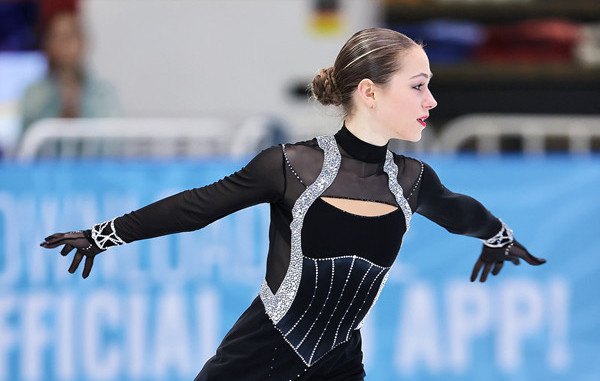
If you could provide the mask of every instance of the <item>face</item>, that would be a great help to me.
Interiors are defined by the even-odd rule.
[[[432,76],[427,56],[421,47],[415,47],[400,58],[401,69],[395,73],[387,84],[378,87],[373,112],[382,134],[388,138],[395,138],[415,142],[421,140],[421,133],[426,126],[426,119],[429,115],[429,111],[438,105],[427,86]]]
[[[67,68],[78,67],[82,58],[83,48],[83,42],[81,33],[75,16],[71,14],[66,13],[59,14],[53,18],[47,32],[46,43],[46,52],[49,60],[54,65],[60,68]]]

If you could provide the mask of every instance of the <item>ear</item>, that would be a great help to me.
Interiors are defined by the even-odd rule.
[[[373,81],[367,78],[365,78],[359,82],[357,88],[359,97],[366,107],[370,108],[374,107],[376,95],[376,87],[377,87]]]

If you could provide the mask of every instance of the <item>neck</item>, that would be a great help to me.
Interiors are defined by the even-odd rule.
[[[368,163],[382,163],[385,161],[387,153],[387,144],[380,146],[369,143],[361,139],[348,130],[345,124],[335,135],[336,140],[339,145],[344,151],[347,154],[353,158]]]
[[[378,132],[376,128],[373,125],[373,118],[367,116],[357,112],[356,114],[346,119],[345,124],[346,128],[355,136],[361,140],[370,144],[378,146],[383,146],[388,144],[390,138]]]
[[[60,66],[56,65],[51,70],[51,75],[58,81],[63,84],[80,84],[83,78],[82,71],[78,68],[70,66]]]

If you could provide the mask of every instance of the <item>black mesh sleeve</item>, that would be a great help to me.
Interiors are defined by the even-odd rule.
[[[419,193],[416,212],[433,221],[452,233],[487,239],[499,232],[502,226],[500,220],[490,213],[480,202],[469,196],[452,192],[443,185],[434,170],[428,165],[424,163],[422,182]]]
[[[175,233],[200,229],[214,221],[243,208],[265,202],[272,203],[278,202],[282,198],[285,188],[285,178],[282,171],[283,155],[280,147],[276,146],[262,151],[242,169],[210,185],[181,192],[119,217],[114,220],[114,227],[117,234],[122,240],[128,243],[137,240],[145,239]]]

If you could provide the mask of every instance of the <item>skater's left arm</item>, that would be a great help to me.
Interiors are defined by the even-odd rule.
[[[453,192],[444,186],[435,172],[429,165],[423,163],[424,167],[421,186],[419,191],[416,212],[437,223],[452,233],[475,237],[481,239],[483,243],[482,251],[473,269],[471,276],[471,281],[476,280],[481,270],[480,282],[485,282],[490,271],[496,276],[501,269],[505,260],[509,260],[518,266],[521,258],[531,265],[538,265],[545,263],[545,259],[534,257],[514,237],[512,231],[506,224],[496,217],[478,201],[471,197],[463,194]]]

